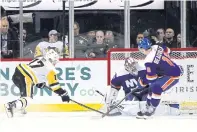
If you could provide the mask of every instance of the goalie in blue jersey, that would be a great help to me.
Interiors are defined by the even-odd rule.
[[[141,100],[139,101],[146,100],[146,96],[148,92],[148,86],[146,80],[146,70],[143,62],[138,62],[131,57],[125,59],[124,67],[123,67],[118,71],[115,74],[111,80],[111,86],[109,94],[106,99],[106,103],[107,107],[108,110],[114,106],[120,89],[122,88],[125,94],[125,95],[131,92],[131,90],[133,90],[132,94],[125,99],[126,101]],[[121,109],[123,107],[119,106],[119,111],[118,108],[110,113],[113,115],[120,115],[121,113],[120,109]]]

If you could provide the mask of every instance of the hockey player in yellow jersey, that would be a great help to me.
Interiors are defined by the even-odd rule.
[[[65,43],[65,48],[63,48],[63,42],[59,41],[58,40],[59,33],[55,30],[51,30],[48,35],[49,37],[49,42],[45,41],[41,42],[36,46],[35,53],[34,57],[37,57],[45,55],[48,50],[52,49],[56,51],[60,56],[60,57],[64,57],[63,56],[64,53],[66,57],[69,56],[68,46]]]
[[[33,87],[35,86],[39,88],[44,88],[45,86],[50,87],[52,91],[59,95],[62,99],[63,102],[69,102],[70,100],[69,96],[66,90],[62,89],[57,79],[55,68],[55,65],[58,63],[59,59],[59,55],[54,50],[50,49],[43,57],[39,57],[33,60],[28,64],[18,64],[15,69],[15,71],[12,77],[12,80],[15,85],[19,88],[21,97],[17,100],[12,101],[5,104],[5,109],[7,113],[8,117],[13,117],[14,113],[15,110],[19,110],[24,111],[33,97]]]

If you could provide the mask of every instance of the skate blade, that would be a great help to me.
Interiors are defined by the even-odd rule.
[[[136,119],[145,119],[145,117],[143,116],[136,116]]]
[[[20,112],[22,115],[26,115],[27,113],[28,112],[24,109],[21,109]]]
[[[145,116],[136,116],[136,119],[145,119],[143,120],[151,119],[154,117],[152,116],[147,116],[143,115]]]
[[[4,104],[4,108],[6,112],[8,118],[12,118],[13,116],[13,115],[9,110],[8,112],[7,106],[8,105]]]

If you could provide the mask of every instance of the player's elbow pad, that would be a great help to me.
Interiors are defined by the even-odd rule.
[[[54,92],[60,96],[67,92],[67,91],[61,88],[58,89],[54,91]]]

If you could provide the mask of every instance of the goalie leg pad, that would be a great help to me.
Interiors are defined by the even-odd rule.
[[[106,103],[109,107],[112,105],[112,104],[116,99],[118,95],[118,92],[120,92],[116,89],[112,87],[111,87],[110,91],[109,96],[107,94]]]

